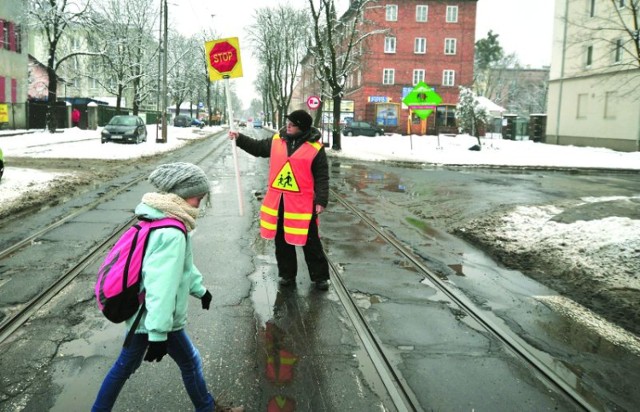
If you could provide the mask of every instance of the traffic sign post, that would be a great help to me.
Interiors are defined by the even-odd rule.
[[[233,116],[229,80],[231,78],[242,77],[242,69],[239,42],[237,37],[209,41],[205,42],[205,56],[208,67],[210,81],[224,80],[227,111],[227,119],[230,131],[234,130]],[[237,192],[239,207],[239,215],[243,217],[243,199],[241,187],[238,161],[236,143],[235,139],[231,140],[236,180]]]

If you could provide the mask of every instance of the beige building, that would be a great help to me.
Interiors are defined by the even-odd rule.
[[[637,47],[639,34],[632,9],[640,7],[637,1],[625,0],[606,1],[598,0],[556,0],[555,7],[554,40],[549,85],[547,133],[546,142],[567,145],[605,147],[621,151],[640,151],[640,58]]]
[[[28,81],[27,67],[28,63],[28,55],[23,44],[23,26],[20,21],[23,10],[23,0],[1,0],[0,5],[0,126],[16,129],[22,129],[26,127],[26,105]]]

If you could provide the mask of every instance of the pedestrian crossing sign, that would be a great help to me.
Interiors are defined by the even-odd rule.
[[[300,192],[300,190],[290,164],[289,162],[286,162],[272,183],[271,187],[282,191],[295,192]]]

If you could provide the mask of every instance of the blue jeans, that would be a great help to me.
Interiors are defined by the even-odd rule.
[[[181,370],[183,381],[187,392],[197,412],[209,412],[214,410],[214,399],[207,389],[202,368],[202,362],[199,354],[184,330],[174,331],[167,334],[168,348],[168,355],[174,360]],[[119,357],[105,378],[91,411],[110,411],[126,381],[137,369],[141,364],[148,345],[148,334],[135,334],[127,348],[123,347]]]

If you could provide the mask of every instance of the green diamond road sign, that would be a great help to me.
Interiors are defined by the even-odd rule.
[[[419,82],[407,96],[401,101],[407,106],[423,120],[427,118],[436,108],[436,106],[442,102],[442,98],[429,86],[423,82]]]

